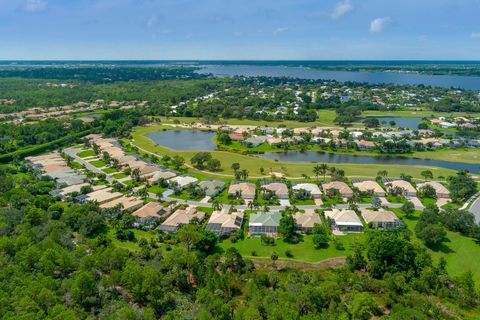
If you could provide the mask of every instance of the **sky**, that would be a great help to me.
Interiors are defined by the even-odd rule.
[[[342,60],[392,60],[396,59],[415,60],[480,60],[480,0],[233,0],[0,0],[0,60],[133,60],[137,59],[158,60]]]

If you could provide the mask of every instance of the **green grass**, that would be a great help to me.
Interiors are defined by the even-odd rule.
[[[74,169],[79,169],[84,168],[82,167],[84,166],[79,163],[75,161],[73,161],[70,165],[71,168]]]
[[[116,179],[120,179],[128,177],[128,175],[124,173],[119,173],[112,176]]]
[[[163,193],[166,189],[161,187],[157,185],[153,185],[155,186],[151,186],[147,188],[148,192],[153,193],[159,195]]]
[[[92,150],[87,150],[83,151],[77,154],[79,157],[83,158],[92,157],[90,156],[95,156],[95,152]]]
[[[114,168],[106,168],[101,170],[107,174],[115,173],[119,171]]]
[[[132,180],[129,180],[121,182],[125,184],[128,186],[133,187],[137,187],[141,185],[143,183],[136,182]]]
[[[190,192],[187,190],[182,190],[179,194],[175,193],[168,197],[183,200],[187,200],[198,201],[204,198],[205,197],[199,197],[193,198],[195,197],[190,196]]]
[[[154,231],[145,231],[137,229],[130,229],[134,232],[135,236],[135,241],[121,241],[115,238],[115,232],[113,228],[111,228],[108,233],[107,236],[111,240],[113,245],[117,247],[125,249],[136,252],[140,250],[140,248],[137,243],[141,238],[145,238],[149,240],[155,236]]]
[[[421,201],[424,206],[435,205],[436,203],[436,199],[430,198],[420,198]]]
[[[331,241],[328,248],[320,249],[315,249],[312,239],[313,235],[305,235],[300,243],[296,244],[289,244],[280,239],[275,239],[275,246],[263,246],[261,243],[260,238],[249,238],[232,243],[230,240],[225,240],[220,243],[220,247],[225,250],[231,247],[235,247],[243,256],[248,257],[270,259],[271,253],[274,251],[278,253],[280,259],[287,259],[308,262],[318,262],[326,259],[343,256],[346,256],[352,253],[352,245],[356,242],[362,243],[365,238],[365,234],[348,234],[348,235],[335,238],[344,245],[345,250],[337,250]],[[293,254],[292,258],[287,257],[285,253],[289,249]],[[252,256],[252,252],[256,252],[256,256]]]
[[[106,166],[106,163],[102,160],[97,160],[93,161],[89,162],[89,163],[98,168],[100,168]]]
[[[291,203],[298,206],[303,205],[314,205],[315,203],[313,199],[309,199],[305,200],[292,200]]]
[[[273,160],[261,158],[249,155],[245,155],[224,151],[212,151],[212,156],[220,161],[223,170],[220,174],[200,172],[195,169],[189,169],[190,174],[200,173],[207,177],[224,179],[229,177],[233,178],[233,171],[230,166],[236,162],[240,163],[242,168],[248,170],[250,177],[256,177],[266,175],[261,173],[260,168],[263,168],[267,172],[273,171],[283,173],[287,178],[292,177],[301,177],[302,174],[311,175],[314,164],[310,163],[297,163],[277,162]],[[390,165],[362,164],[334,164],[339,169],[344,169],[347,176],[368,177],[376,177],[378,171],[386,169],[391,177],[399,177],[401,173],[407,173],[416,178],[421,178],[420,173],[428,168],[437,176],[441,175],[446,176],[455,174],[455,171],[443,168],[434,167],[412,166]],[[137,127],[132,134],[133,138],[133,144],[141,148],[162,156],[167,154],[171,156],[179,155],[185,158],[188,164],[196,151],[179,151],[170,149],[156,145],[153,141],[144,136],[146,133],[160,130],[162,126],[153,126],[151,127]],[[228,175],[227,177],[221,175]]]
[[[480,286],[480,264],[480,259],[476,258],[480,256],[480,245],[478,244],[472,239],[453,232],[447,231],[447,237],[448,241],[441,246],[440,248],[433,250],[424,246],[422,242],[415,236],[414,229],[420,214],[418,211],[410,218],[406,218],[400,209],[391,208],[390,210],[395,212],[400,217],[401,217],[405,224],[412,232],[413,241],[426,248],[431,255],[435,263],[437,263],[441,256],[448,262],[446,268],[450,275],[458,276],[467,271],[472,271],[477,286]]]
[[[240,199],[229,199],[228,196],[228,185],[223,191],[209,201],[212,202],[213,200],[217,200],[219,203],[224,204],[229,204],[238,205],[243,203],[244,202]]]

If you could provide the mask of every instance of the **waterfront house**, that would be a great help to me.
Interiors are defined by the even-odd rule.
[[[220,236],[226,235],[236,231],[240,230],[243,222],[244,215],[244,211],[237,211],[230,213],[227,209],[223,209],[219,211],[214,211],[211,216],[205,229],[215,233]]]
[[[292,185],[292,190],[298,191],[300,190],[304,190],[308,192],[314,199],[320,198],[322,193],[318,185],[311,183],[297,183]]]
[[[316,224],[320,225],[322,223],[319,215],[312,209],[306,209],[304,213],[299,212],[295,213],[294,217],[296,222],[296,227],[298,231],[306,233],[310,233],[312,232],[315,225]]]
[[[357,188],[359,191],[364,192],[371,192],[376,195],[381,197],[385,196],[385,192],[381,186],[375,181],[371,180],[367,181],[356,182],[352,185]]]
[[[351,188],[344,182],[338,181],[335,181],[331,182],[322,184],[322,188],[324,192],[326,192],[331,189],[335,189],[338,190],[342,197],[343,197],[347,198],[352,196],[353,192]]]
[[[280,199],[288,199],[289,197],[289,193],[287,185],[285,183],[275,182],[270,182],[272,183],[268,183],[262,184],[262,189],[267,190],[273,193],[277,197]]]
[[[255,197],[256,192],[256,188],[255,184],[246,182],[234,182],[232,181],[229,187],[228,194],[230,195],[234,195],[241,198],[245,200],[253,200]]]
[[[439,182],[435,181],[426,181],[428,182],[418,183],[417,185],[417,189],[420,190],[427,185],[432,187],[435,190],[437,198],[450,198],[450,192],[444,185]]]
[[[394,188],[398,188],[402,189],[405,196],[409,196],[414,197],[416,196],[416,190],[410,182],[403,180],[392,180],[394,181],[389,181],[385,182],[385,185],[388,186],[389,190],[393,189]]]
[[[324,212],[326,218],[329,219],[330,226],[333,230],[337,230],[343,232],[363,232],[364,227],[361,221],[357,215],[354,210],[340,209],[335,209],[329,210]]]

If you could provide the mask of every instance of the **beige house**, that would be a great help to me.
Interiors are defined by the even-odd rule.
[[[211,216],[206,227],[206,230],[210,230],[220,236],[225,235],[237,231],[241,228],[243,221],[244,215],[244,211],[238,211],[230,213],[227,209],[223,209],[220,211],[214,211]]]
[[[117,206],[117,205],[121,205],[122,211],[125,211],[130,212],[135,210],[139,208],[143,205],[143,201],[134,197],[129,197],[124,196],[120,197],[104,203],[99,206],[102,208],[113,208]]]
[[[205,217],[205,213],[198,211],[193,207],[188,207],[185,209],[178,209],[163,222],[158,228],[160,231],[169,232],[176,232],[181,226],[185,224],[189,224],[193,218],[198,218],[201,222]]]
[[[296,221],[297,229],[298,230],[305,233],[310,233],[312,232],[315,225],[316,224],[322,224],[320,217],[313,209],[306,209],[304,213],[299,212],[295,213],[294,217]]]
[[[363,232],[364,227],[361,221],[357,215],[355,211],[351,210],[343,209],[336,209],[335,209],[324,212],[326,218],[329,219],[331,228],[342,232]]]
[[[364,208],[361,209],[361,214],[366,223],[373,228],[386,229],[396,228],[402,225],[402,221],[392,212],[384,209],[383,208],[376,211]]]
[[[385,183],[385,185],[389,187],[389,189],[398,188],[400,188],[404,190],[405,197],[406,196],[416,196],[416,190],[410,182],[403,180],[393,180],[395,181],[390,181]]]
[[[283,183],[275,182],[271,182],[273,183],[269,183],[262,185],[262,189],[264,189],[272,192],[280,199],[287,199],[289,198],[289,194],[287,185]]]
[[[354,194],[353,193],[352,189],[344,182],[338,181],[332,181],[334,182],[324,183],[322,187],[325,193],[326,192],[331,189],[335,189],[339,191],[342,197],[350,197]]]
[[[417,185],[417,189],[420,190],[424,187],[428,185],[434,188],[438,198],[450,198],[450,192],[444,185],[439,182],[435,181],[427,181],[429,182],[419,183]]]
[[[96,202],[100,205],[114,200],[123,196],[123,194],[119,192],[111,192],[113,188],[105,188],[107,189],[98,190],[90,193],[84,196],[79,196],[85,201],[89,201]]]
[[[246,182],[240,182],[238,183],[234,183],[230,184],[228,192],[228,194],[237,196],[242,198],[246,200],[252,200],[255,198],[256,188],[255,184]]]
[[[171,213],[171,209],[167,207],[165,207],[161,204],[158,202],[149,202],[131,214],[141,219],[151,218],[153,219],[157,219],[163,216],[167,216]]]
[[[381,186],[375,181],[369,180],[371,181],[365,181],[357,182],[353,183],[353,186],[359,189],[359,191],[364,192],[374,192],[372,193],[378,196],[385,196],[385,192]]]

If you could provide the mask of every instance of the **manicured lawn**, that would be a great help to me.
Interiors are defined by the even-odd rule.
[[[313,199],[309,199],[305,200],[292,200],[291,203],[298,206],[303,205],[314,205],[315,203]]]
[[[215,197],[210,200],[211,203],[213,199],[218,200],[219,203],[224,204],[231,204],[238,205],[243,203],[243,200],[239,199],[229,199],[228,196],[228,190],[226,187],[222,192]]]
[[[148,192],[149,192],[159,195],[163,193],[166,189],[161,187],[157,185],[153,185],[155,186],[151,186],[147,188]]]
[[[128,181],[124,181],[122,182],[128,186],[133,187],[137,187],[141,185],[141,183],[133,181],[134,180],[126,180]]]
[[[93,185],[107,185],[108,183],[108,181],[104,180],[94,180],[93,183]]]
[[[71,168],[76,169],[80,169],[84,167],[79,163],[75,161],[73,161],[70,165]]]
[[[426,206],[432,205],[436,204],[436,199],[430,198],[422,198],[420,199],[423,205]]]
[[[112,173],[119,172],[114,168],[106,168],[101,170],[107,174],[111,174]]]
[[[120,179],[128,177],[128,175],[124,173],[119,173],[112,176],[116,179]]]
[[[100,168],[106,166],[106,163],[104,161],[100,160],[97,160],[93,161],[89,162],[89,163],[98,168]]]
[[[274,251],[278,253],[280,259],[289,259],[310,262],[318,262],[330,258],[350,255],[352,246],[356,242],[362,243],[365,238],[365,234],[349,234],[345,236],[336,236],[335,238],[344,245],[345,250],[337,250],[331,241],[328,248],[320,249],[315,249],[312,240],[313,235],[305,235],[300,243],[296,244],[289,244],[280,239],[275,239],[275,246],[263,246],[261,243],[260,238],[250,238],[238,241],[234,244],[229,240],[225,240],[220,243],[221,248],[225,250],[233,246],[244,256],[249,257],[270,259],[271,253]],[[293,257],[289,258],[285,253],[287,249],[293,253]],[[251,255],[255,252],[256,256]]]
[[[472,163],[476,164],[480,163],[480,149],[476,148],[466,148],[464,149],[444,149],[432,151],[428,151],[414,152],[412,156],[419,158],[423,158],[435,160],[441,160],[453,162],[459,162]]]
[[[192,198],[194,197],[190,196],[190,192],[188,190],[184,190],[179,193],[175,193],[170,196],[172,198],[184,200],[189,200],[198,201],[204,198],[202,197]]]
[[[283,173],[287,177],[300,177],[304,174],[311,176],[314,163],[297,163],[277,162],[273,160],[261,158],[250,155],[245,155],[224,151],[212,151],[212,156],[220,161],[223,171],[219,174],[201,172],[206,176],[217,178],[224,178],[233,177],[232,163],[237,162],[241,164],[241,169],[247,169],[251,178],[267,175],[261,173],[260,168],[263,168],[266,173],[271,171]],[[383,170],[387,170],[390,177],[399,177],[401,173],[407,173],[417,178],[421,178],[420,172],[424,171],[426,167],[417,166],[384,165],[368,164],[333,164],[336,168],[345,170],[347,176],[366,177],[376,177],[378,171]],[[173,150],[156,145],[153,141],[143,135],[147,133],[159,130],[161,126],[153,127],[137,127],[132,134],[133,136],[133,144],[141,148],[162,156],[166,154],[173,156],[178,155],[184,157],[188,163],[196,152],[194,151],[181,151]],[[435,167],[429,169],[437,176],[442,175],[444,176],[453,175],[456,171]],[[189,169],[191,174],[199,171],[195,169]]]
[[[92,150],[87,150],[83,151],[77,154],[79,157],[83,158],[92,157],[90,156],[95,156],[95,152]]]

